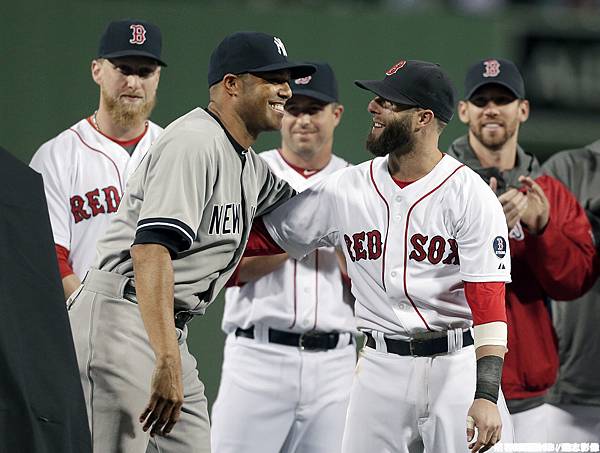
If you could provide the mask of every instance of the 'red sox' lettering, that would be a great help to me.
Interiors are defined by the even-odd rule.
[[[344,235],[344,238],[349,256],[353,262],[363,260],[361,259],[376,260],[382,255],[382,246],[381,233],[377,230],[371,230],[373,231],[366,232],[362,231],[354,234],[352,236]]]
[[[413,249],[409,255],[409,259],[421,262],[426,259],[432,264],[437,264],[441,262],[444,264],[459,265],[458,247],[455,239],[445,239],[438,235],[434,236],[429,240],[430,237],[417,233],[410,238],[410,243]],[[449,254],[444,258],[447,248],[449,248]]]
[[[70,203],[71,211],[75,223],[94,217],[100,214],[116,212],[120,202],[120,196],[116,187],[109,186],[100,190],[97,188],[88,192],[83,196],[75,195],[70,198]]]

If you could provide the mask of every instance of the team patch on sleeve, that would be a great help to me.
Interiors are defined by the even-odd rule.
[[[195,232],[186,224],[176,219],[168,218],[146,218],[138,222],[136,233],[146,230],[169,230],[178,234],[187,245],[186,249],[191,246],[196,236]]]
[[[495,255],[500,259],[504,258],[507,252],[507,243],[505,239],[501,236],[497,236],[493,241],[493,250]]]

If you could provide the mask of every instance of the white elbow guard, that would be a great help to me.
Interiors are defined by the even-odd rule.
[[[497,321],[474,326],[474,345],[475,349],[481,346],[489,345],[496,346],[502,346],[507,347],[507,324],[501,321]]]

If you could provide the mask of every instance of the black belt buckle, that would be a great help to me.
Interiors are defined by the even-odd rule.
[[[324,338],[323,334],[313,330],[302,333],[299,337],[299,346],[301,350],[324,350],[328,349],[324,346]]]

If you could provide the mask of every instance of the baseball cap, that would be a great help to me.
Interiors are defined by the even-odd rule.
[[[317,70],[311,75],[296,79],[290,84],[293,95],[303,95],[327,103],[338,102],[338,87],[334,72],[329,64],[322,62],[310,62]]]
[[[208,84],[211,86],[221,81],[226,74],[235,74],[269,72],[288,69],[291,73],[291,79],[295,79],[308,76],[314,73],[316,68],[312,65],[296,63],[288,61],[286,48],[280,38],[267,34],[258,32],[236,32],[225,37],[212,53],[210,57],[208,71]]]
[[[517,67],[512,61],[504,59],[496,59],[488,58],[480,61],[471,66],[467,72],[464,83],[465,87],[465,99],[470,99],[476,90],[487,84],[498,84],[507,88],[519,99],[524,99],[525,93],[524,81]]]
[[[146,57],[156,60],[159,65],[164,66],[168,65],[161,59],[162,41],[162,36],[159,28],[155,25],[147,21],[135,19],[127,19],[110,22],[101,36],[97,58],[113,58],[133,56]]]
[[[450,121],[453,115],[455,102],[454,91],[451,80],[438,64],[415,60],[401,60],[386,71],[386,75],[383,80],[358,80],[354,82],[358,87],[370,91],[379,96],[395,103],[416,106],[432,110],[434,115],[446,123]]]

